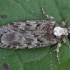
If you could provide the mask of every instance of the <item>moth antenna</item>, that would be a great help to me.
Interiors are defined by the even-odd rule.
[[[70,18],[70,17],[69,17],[65,20],[65,24]]]
[[[46,13],[42,5],[42,12],[48,19],[49,17]]]
[[[47,18],[48,19],[49,19],[53,20],[54,18],[54,17],[47,15],[42,5],[42,12]]]

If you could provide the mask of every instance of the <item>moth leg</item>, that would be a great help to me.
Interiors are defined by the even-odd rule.
[[[42,5],[42,11],[43,13],[47,18],[48,19],[54,20],[54,17],[47,15]]]
[[[59,54],[59,50],[61,46],[61,43],[59,43],[58,42],[57,47],[54,51],[58,52],[57,53],[57,58],[59,65],[60,63]]]
[[[62,39],[63,41],[66,45],[67,46],[70,48],[70,47],[65,38],[65,37]]]
[[[69,17],[65,20],[65,24],[70,18],[70,17]]]

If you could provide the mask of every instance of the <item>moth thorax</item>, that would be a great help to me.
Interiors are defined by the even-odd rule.
[[[53,33],[55,36],[59,36],[59,37],[63,35],[68,35],[68,29],[67,28],[63,28],[58,26],[59,27],[55,27],[53,31]]]

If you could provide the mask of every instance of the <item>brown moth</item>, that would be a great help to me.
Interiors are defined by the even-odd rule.
[[[37,48],[44,47],[56,44],[58,44],[58,47],[56,48],[57,54],[57,59],[59,56],[58,57],[59,48],[61,45],[61,41],[63,40],[66,44],[65,38],[64,40],[64,36],[66,36],[70,33],[70,29],[65,26],[65,22],[62,22],[62,25],[58,24],[54,19],[54,18],[47,15],[46,14],[47,19],[43,20],[28,20],[25,22],[13,22],[10,24],[4,25],[6,26],[1,26],[0,29],[0,47],[2,48],[17,49],[23,49],[27,47],[28,48]],[[45,14],[44,10],[43,9],[42,7],[43,14]],[[66,22],[68,20],[67,18]],[[58,60],[59,62],[59,59]]]

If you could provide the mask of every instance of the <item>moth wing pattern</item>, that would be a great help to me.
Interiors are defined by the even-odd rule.
[[[43,47],[51,45],[56,44],[58,39],[54,37],[56,36],[53,35],[53,29],[56,24],[57,26],[56,22],[55,22],[52,20],[29,20],[28,22],[28,20],[25,22],[13,22],[10,24],[4,25],[6,26],[1,26],[0,29],[0,47],[5,48],[9,48],[9,49],[13,48],[17,49],[20,48],[18,49],[23,49],[27,47],[30,48],[36,48]]]

